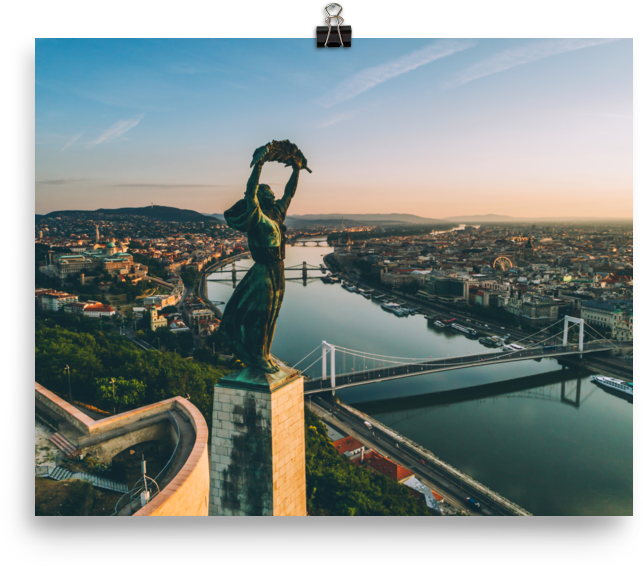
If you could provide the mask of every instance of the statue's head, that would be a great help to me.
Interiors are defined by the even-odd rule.
[[[275,202],[275,196],[271,189],[268,185],[264,184],[260,184],[258,188],[257,195],[258,200],[261,208],[266,210],[270,209],[274,206]]]

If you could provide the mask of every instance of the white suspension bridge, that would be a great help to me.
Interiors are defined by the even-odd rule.
[[[294,366],[304,373],[321,360],[322,366],[322,377],[305,380],[303,393],[307,395],[333,391],[345,388],[462,368],[517,362],[525,360],[570,356],[581,356],[585,354],[616,351],[625,345],[608,339],[582,319],[566,316],[565,318],[516,342],[518,349],[506,350],[488,349],[478,352],[446,357],[432,357],[426,356],[414,358],[389,356],[376,353],[363,352],[324,341]],[[352,367],[350,372],[336,373],[336,353],[341,353],[343,357],[353,357],[354,361],[360,360],[362,368],[356,371]],[[300,365],[321,347],[321,356],[305,368],[299,369]],[[578,337],[576,344],[569,343],[569,331],[577,327]],[[550,329],[562,323],[564,329],[553,335],[545,333]],[[586,326],[596,338],[585,342]],[[529,340],[543,334],[547,335],[534,343]]]

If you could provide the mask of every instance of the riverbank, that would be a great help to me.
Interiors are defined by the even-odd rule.
[[[455,306],[447,306],[439,305],[424,298],[409,294],[365,280],[357,274],[353,275],[346,274],[342,267],[338,265],[332,252],[324,257],[324,264],[336,274],[340,274],[349,282],[358,285],[367,286],[394,299],[402,305],[420,309],[419,313],[431,317],[459,317],[467,320],[464,324],[468,326],[472,325],[476,327],[477,337],[511,335],[511,342],[528,339],[539,333],[538,329],[521,330],[508,324],[502,326],[496,322],[477,319],[474,315]],[[570,361],[571,365],[580,366],[599,373],[604,372],[613,373],[615,377],[633,380],[633,361],[616,359],[607,360],[594,357],[587,357],[583,359]],[[542,333],[531,342],[544,340]],[[546,336],[552,336],[549,331]]]

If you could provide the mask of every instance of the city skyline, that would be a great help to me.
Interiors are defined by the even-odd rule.
[[[36,46],[36,213],[58,210],[112,208],[155,204],[220,214],[243,193],[253,150],[271,139],[289,138],[303,148],[314,174],[302,173],[297,203],[293,203],[291,214],[409,213],[431,218],[492,213],[520,217],[599,217],[632,218],[633,166],[632,147],[632,40],[583,39],[509,40],[362,40],[349,50],[313,50],[306,40],[38,40]],[[264,168],[263,179],[280,195],[289,172],[271,163]]]

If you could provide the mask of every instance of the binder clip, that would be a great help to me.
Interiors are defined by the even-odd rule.
[[[328,16],[325,20],[329,27],[319,26],[316,29],[317,43],[317,48],[330,47],[351,47],[352,30],[350,26],[343,26],[344,19],[340,15],[342,11],[342,6],[336,3],[331,3],[324,8]],[[328,9],[339,8],[338,14],[332,15]],[[331,21],[334,19],[336,22],[335,30],[332,29]]]

